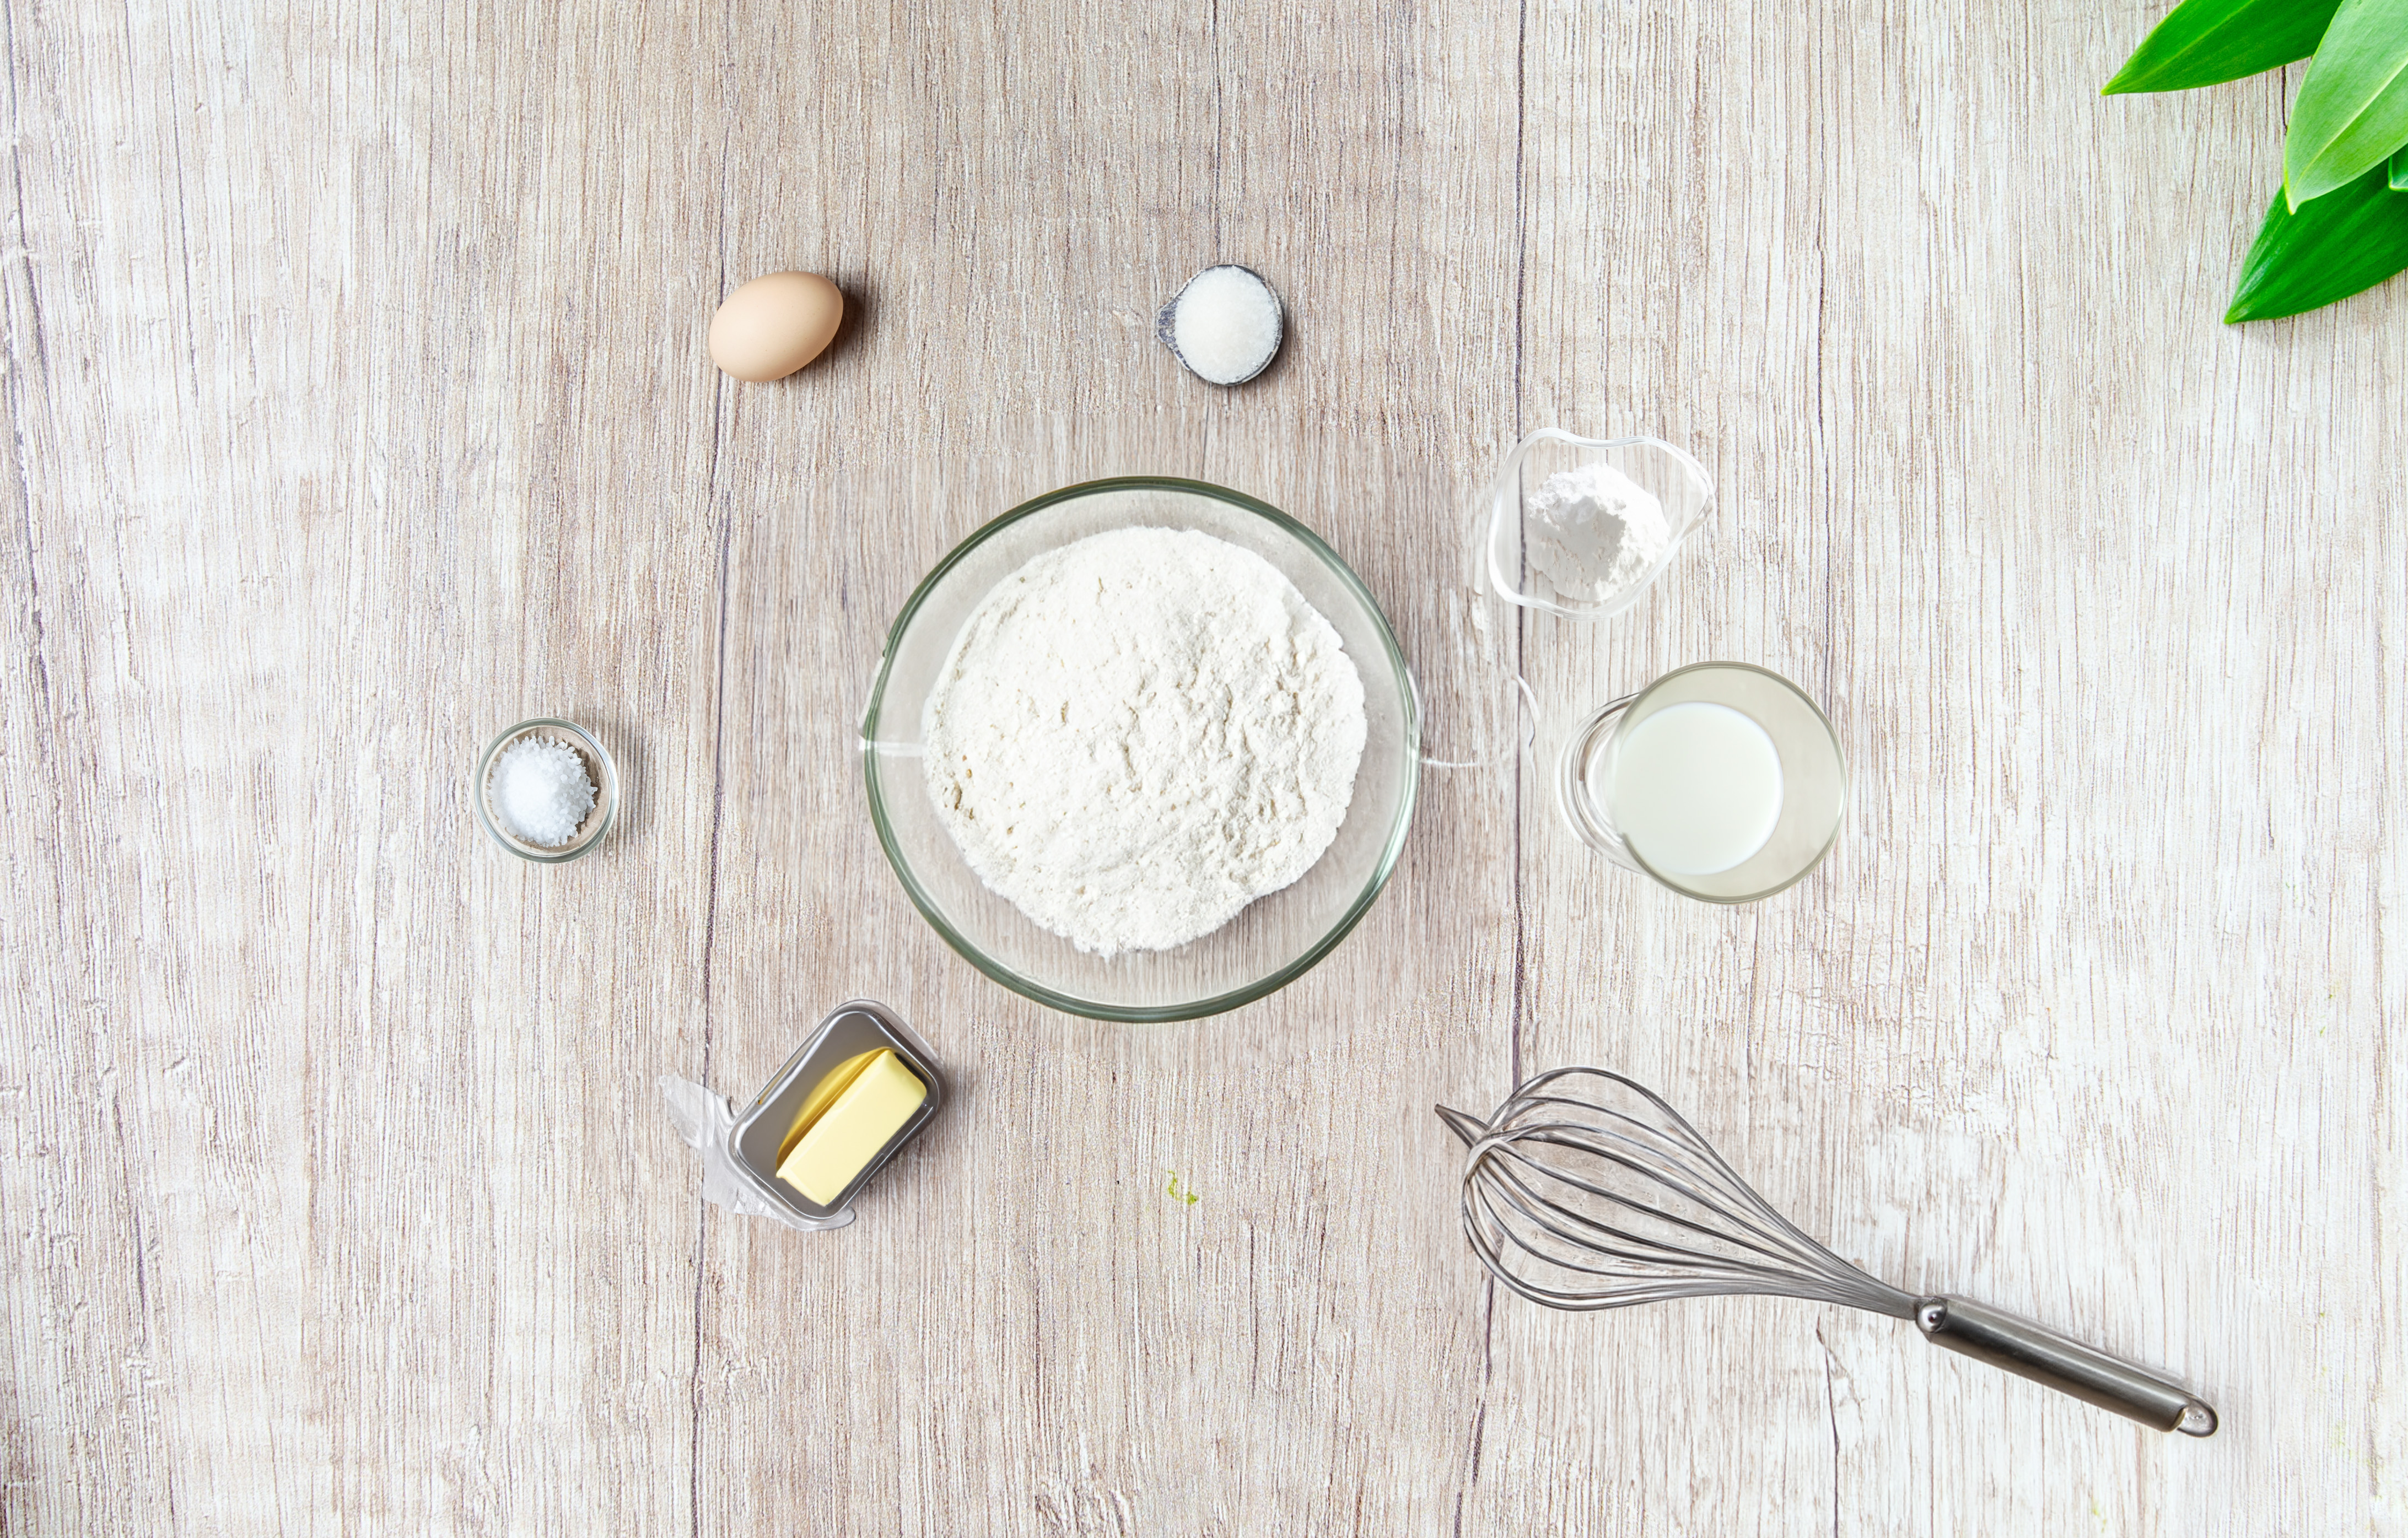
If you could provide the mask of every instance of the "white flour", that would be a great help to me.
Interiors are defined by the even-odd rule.
[[[1254,553],[1198,532],[1137,528],[1100,534],[1035,558],[995,587],[966,623],[924,714],[929,789],[939,813],[978,877],[1044,928],[1097,955],[1174,947],[1220,928],[1250,902],[1295,882],[1326,851],[1345,816],[1367,733],[1363,684],[1336,631],[1271,564]]]
[[[1594,462],[1550,476],[1528,499],[1526,547],[1529,563],[1547,577],[1565,598],[1601,603],[1636,583],[1663,553],[1670,536],[1660,501],[1611,464]]]

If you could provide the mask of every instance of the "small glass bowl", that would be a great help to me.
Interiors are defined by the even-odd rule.
[[[496,735],[479,758],[469,789],[479,822],[500,848],[517,857],[534,863],[559,864],[580,858],[597,846],[615,820],[619,790],[615,763],[593,734],[575,723],[558,718],[537,718],[514,724]],[[522,738],[532,735],[547,736],[562,743],[580,755],[595,790],[596,802],[569,841],[560,846],[540,846],[524,841],[507,831],[491,805],[490,784],[494,762],[502,750]]]
[[[1606,440],[1581,437],[1553,427],[1531,433],[1508,455],[1486,494],[1483,540],[1486,581],[1498,595],[1509,603],[1573,619],[1598,619],[1627,609],[1650,589],[1700,524],[1715,492],[1713,479],[1694,458],[1670,444],[1646,435]],[[1659,501],[1670,531],[1666,546],[1655,562],[1627,586],[1598,599],[1564,591],[1526,558],[1523,534],[1526,500],[1550,476],[1591,463],[1603,463],[1618,470]]]
[[[1696,901],[1727,905],[1761,901],[1800,881],[1822,862],[1838,840],[1849,797],[1849,778],[1839,738],[1821,708],[1788,679],[1753,664],[1710,661],[1672,670],[1633,694],[1604,705],[1574,733],[1558,763],[1558,807],[1582,839],[1614,862]],[[1658,869],[1629,845],[1614,823],[1612,807],[1590,790],[1590,776],[1599,767],[1608,774],[1633,728],[1662,709],[1689,702],[1717,703],[1750,718],[1770,737],[1780,756],[1784,783],[1783,805],[1775,827],[1758,851],[1730,869],[1705,875],[1673,874]]]

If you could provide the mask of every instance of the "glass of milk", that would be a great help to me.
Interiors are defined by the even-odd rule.
[[[1597,712],[1574,733],[1561,762],[1557,790],[1564,813],[1583,838],[1611,859],[1691,898],[1722,904],[1752,902],[1784,890],[1812,871],[1834,845],[1844,812],[1848,788],[1844,758],[1830,723],[1814,703],[1784,677],[1749,664],[1715,661],[1681,668]]]

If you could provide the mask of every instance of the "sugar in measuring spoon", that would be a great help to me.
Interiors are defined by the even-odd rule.
[[[1157,335],[1186,368],[1207,382],[1226,386],[1243,384],[1262,373],[1275,357],[1283,335],[1283,306],[1267,281],[1248,267],[1226,263],[1203,269],[1164,306],[1157,319]]]

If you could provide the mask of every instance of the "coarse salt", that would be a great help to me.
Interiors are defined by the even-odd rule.
[[[505,830],[524,842],[552,848],[569,842],[596,803],[596,791],[578,753],[557,739],[528,735],[512,744],[495,759],[487,785],[493,810]]]

